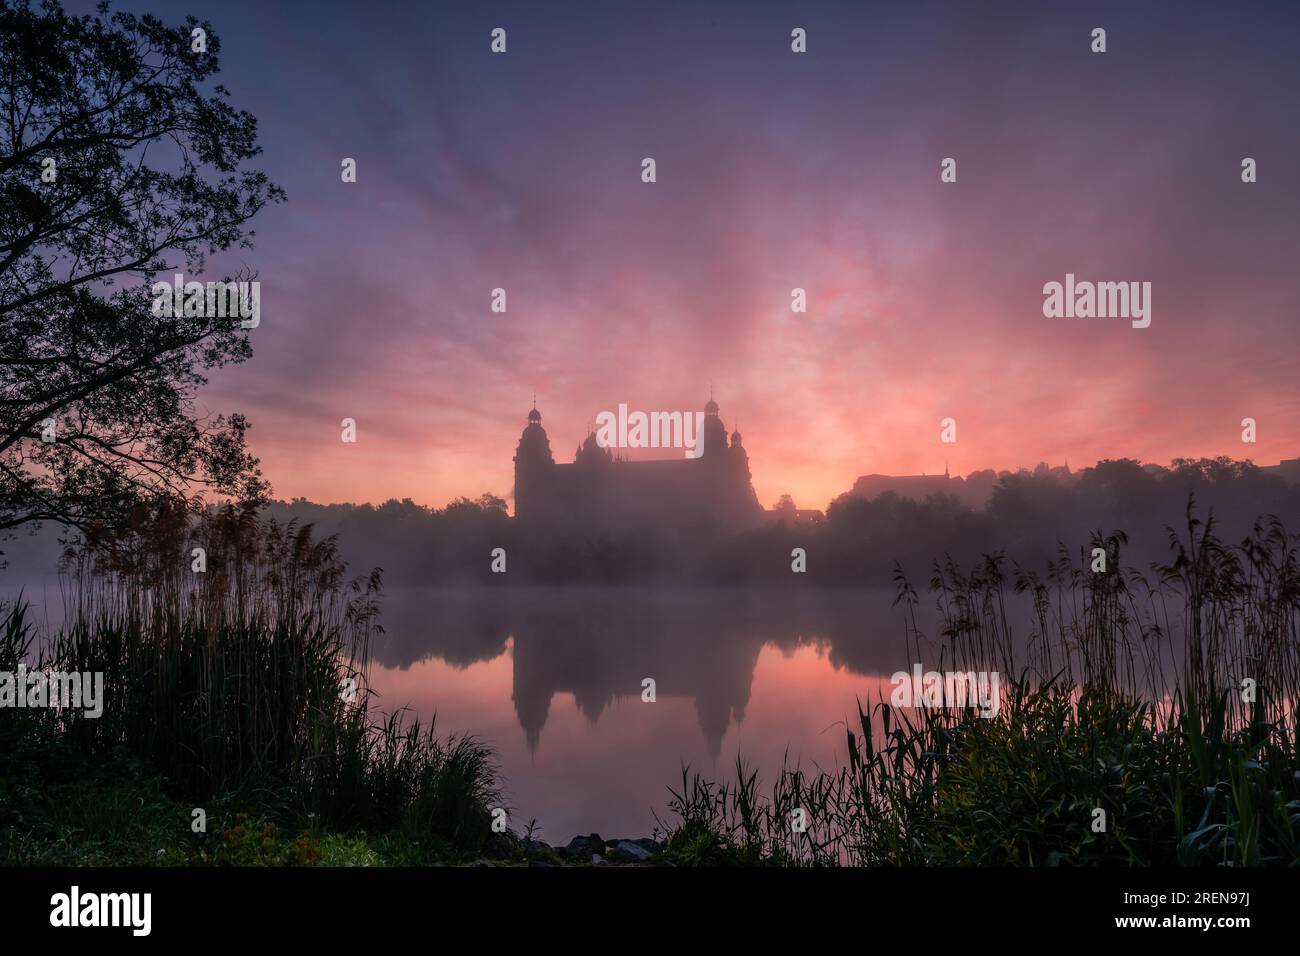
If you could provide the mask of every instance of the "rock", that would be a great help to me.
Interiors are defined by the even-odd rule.
[[[507,831],[500,833],[494,833],[490,835],[484,852],[489,856],[498,859],[507,859],[515,856],[523,845],[523,841],[513,833]]]
[[[561,851],[563,856],[569,860],[585,860],[592,855],[605,850],[605,841],[597,834],[593,833],[586,836],[578,836],[572,839]]]
[[[629,843],[634,844],[652,853],[662,852],[663,846],[660,842],[650,838],[614,838],[606,841],[606,848],[611,849],[622,843]]]
[[[591,857],[591,865],[595,866],[602,865],[609,865],[599,853],[593,853]]]
[[[611,848],[610,853],[613,858],[629,860],[635,862],[645,862],[652,858],[653,853],[638,842],[627,840],[622,840],[617,842],[615,846]]]

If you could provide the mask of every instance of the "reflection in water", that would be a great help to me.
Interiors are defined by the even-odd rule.
[[[726,773],[739,752],[769,780],[785,754],[807,766],[831,767],[845,752],[844,720],[856,720],[858,699],[866,705],[889,692],[888,675],[913,665],[904,637],[903,610],[892,606],[894,593],[882,590],[805,592],[769,597],[749,591],[640,591],[548,589],[501,592],[396,591],[384,595],[384,636],[375,643],[371,679],[382,710],[408,705],[425,718],[437,713],[440,731],[472,732],[490,741],[499,751],[519,827],[535,816],[544,828],[541,838],[563,842],[578,832],[599,831],[606,837],[648,834],[685,762],[707,774]],[[642,680],[656,681],[656,703],[642,702]]]
[[[594,830],[607,837],[648,835],[686,765],[710,777],[730,778],[738,754],[769,783],[786,757],[808,769],[833,769],[846,755],[845,724],[856,727],[859,700],[865,708],[891,692],[889,676],[920,661],[926,668],[943,668],[936,613],[925,596],[917,610],[917,625],[926,638],[919,653],[906,641],[905,614],[892,589],[790,590],[775,594],[744,590],[522,589],[461,591],[389,588],[383,597],[383,633],[372,646],[371,686],[381,712],[408,706],[426,720],[436,715],[439,733],[472,733],[494,746],[507,782],[513,825],[519,831],[536,818],[542,838],[554,843]],[[60,590],[54,577],[33,577],[22,584],[33,606],[31,619],[44,631],[55,630],[63,620]],[[1008,616],[1020,647],[1030,633],[1031,606],[1024,596],[1008,594]],[[655,703],[641,702],[643,679],[655,679]]]

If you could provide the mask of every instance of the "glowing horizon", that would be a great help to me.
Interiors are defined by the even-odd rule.
[[[1287,119],[1300,82],[1277,11],[1256,11],[1240,24],[1119,6],[1103,14],[1025,7],[1013,16],[927,11],[800,11],[810,52],[789,53],[790,12],[774,3],[700,17],[687,5],[650,10],[583,5],[560,26],[522,3],[491,12],[340,10],[305,34],[291,14],[240,1],[194,12],[248,25],[224,44],[222,82],[259,118],[265,170],[288,191],[288,202],[258,217],[256,249],[240,256],[260,272],[263,317],[250,363],[218,372],[201,398],[210,411],[242,410],[276,497],[376,503],[405,496],[430,506],[485,492],[510,497],[513,451],[535,392],[557,461],[568,461],[596,413],[620,404],[667,411],[700,409],[712,385],[728,430],[740,423],[762,505],[789,492],[800,507],[822,508],[863,474],[955,474],[1123,458],[1154,462],[1223,455],[1268,464],[1300,455],[1300,351],[1292,348],[1300,282],[1290,251],[1300,247],[1288,158],[1300,154],[1300,131]],[[1043,316],[1043,285],[1067,277],[1152,283],[1152,324]],[[1087,32],[1100,15],[1112,35],[1110,52],[1091,54]],[[494,57],[486,39],[499,18],[511,31],[510,53]],[[357,158],[358,182],[340,183],[341,158]],[[338,441],[343,417],[358,421],[357,444]],[[1240,441],[1242,418],[1257,419],[1258,443]],[[1258,183],[1240,181],[1245,156],[1259,161]],[[940,443],[940,421],[957,421],[957,444]],[[957,159],[957,182],[940,182],[940,161]],[[807,313],[790,312],[793,288],[807,289]],[[641,183],[640,162],[655,157],[657,182]],[[488,308],[496,287],[508,290],[507,313]]]

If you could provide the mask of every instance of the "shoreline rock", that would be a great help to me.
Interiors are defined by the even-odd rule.
[[[607,840],[596,833],[576,836],[563,847],[551,847],[542,841],[534,840],[531,844],[545,852],[552,853],[568,865],[580,865],[585,864],[609,866],[626,865],[655,865],[664,845],[650,838],[620,838]]]

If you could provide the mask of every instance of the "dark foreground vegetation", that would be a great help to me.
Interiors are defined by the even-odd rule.
[[[348,582],[332,540],[314,541],[310,530],[259,520],[251,511],[226,510],[208,514],[193,528],[181,512],[151,515],[148,534],[127,535],[72,556],[69,624],[33,656],[33,633],[20,601],[0,620],[0,671],[13,671],[22,659],[61,671],[99,671],[105,674],[105,708],[100,718],[46,709],[0,710],[0,864],[330,864],[420,863],[512,856],[514,843],[491,829],[491,809],[503,806],[493,754],[471,737],[440,737],[416,720],[374,714],[364,680],[369,642],[375,636],[379,574]],[[202,575],[190,571],[192,547],[204,547],[208,567]],[[196,832],[194,809],[204,810],[206,832]]]
[[[1123,534],[1095,538],[1078,556],[1063,553],[1039,575],[992,555],[968,570],[951,560],[936,565],[929,586],[944,620],[938,634],[922,635],[912,614],[907,636],[917,659],[938,670],[996,670],[1003,675],[1001,707],[992,719],[959,709],[901,709],[882,700],[861,710],[847,736],[846,764],[833,773],[784,768],[768,788],[738,760],[735,780],[715,783],[684,772],[654,841],[634,841],[631,860],[679,865],[1295,865],[1300,862],[1300,734],[1294,706],[1300,687],[1300,573],[1295,542],[1276,521],[1260,521],[1241,546],[1227,547],[1189,505],[1184,528],[1170,535],[1170,560],[1143,574],[1126,566]],[[523,828],[494,833],[493,809],[507,808],[492,752],[472,737],[443,737],[400,714],[375,714],[365,682],[371,644],[378,636],[379,573],[349,581],[332,539],[316,540],[309,529],[229,507],[193,521],[180,512],[151,512],[134,533],[94,542],[68,555],[68,626],[40,645],[19,601],[0,618],[0,671],[13,671],[21,659],[66,671],[103,671],[107,690],[102,718],[45,709],[0,709],[0,864],[348,865],[565,862]],[[1011,590],[1032,597],[1033,621],[1012,621],[1005,610]],[[593,835],[567,858],[587,863],[610,848]],[[922,599],[899,572],[899,601],[910,610]],[[195,547],[205,549],[206,571],[190,570]],[[1095,572],[1093,546],[1105,550],[1107,571]]]
[[[1300,865],[1300,732],[1294,707],[1300,687],[1300,574],[1294,542],[1276,522],[1261,523],[1239,548],[1218,541],[1211,521],[1201,524],[1190,505],[1182,537],[1170,532],[1173,559],[1149,576],[1121,570],[1122,534],[1092,541],[1107,551],[1109,572],[1093,573],[1090,548],[1080,564],[1064,553],[1044,577],[1008,568],[1000,556],[990,557],[969,574],[950,563],[936,566],[930,585],[943,613],[944,627],[933,643],[911,629],[919,657],[959,671],[993,668],[1013,677],[994,718],[959,709],[895,709],[884,700],[858,714],[858,733],[847,732],[847,765],[832,773],[783,768],[768,793],[738,759],[734,780],[717,784],[684,771],[680,789],[673,789],[666,858],[680,865]],[[1004,609],[1007,588],[1031,592],[1035,609],[1034,634],[1021,660]],[[918,595],[899,574],[899,598],[914,608]],[[791,825],[800,808],[807,825],[802,833]]]

